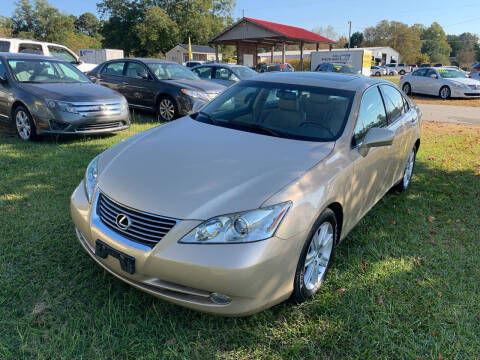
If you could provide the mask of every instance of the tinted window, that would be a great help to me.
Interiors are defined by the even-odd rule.
[[[421,69],[419,70],[418,70],[412,73],[412,76],[424,76],[427,70],[425,69]]]
[[[188,79],[198,79],[198,77],[195,73],[176,63],[171,63],[154,62],[150,63],[146,63],[149,68],[155,75],[159,80],[165,80]]]
[[[366,91],[363,96],[357,121],[354,132],[353,143],[355,145],[359,144],[364,138],[369,129],[376,127],[385,127],[387,124],[387,120],[384,105],[378,88],[376,87]]]
[[[432,75],[437,75],[436,71],[432,69],[428,69],[424,75],[426,77],[430,77]]]
[[[403,98],[399,91],[391,86],[385,85],[381,85],[381,89],[383,97],[387,111],[388,117],[390,123],[394,121],[400,117],[404,112],[404,105]]]
[[[334,141],[341,135],[350,112],[354,92],[329,88],[322,88],[289,84],[262,82],[246,80],[228,89],[203,108],[201,113],[195,118],[199,121],[215,124],[214,125],[234,128],[245,131],[258,132],[269,135],[301,140],[316,141]]]
[[[123,74],[124,65],[125,63],[123,62],[115,62],[105,65],[101,72],[104,74],[120,76],[124,75]]]
[[[241,79],[247,79],[252,77],[258,74],[257,72],[247,67],[243,66],[241,67],[237,67],[233,69],[240,75]]]
[[[201,78],[207,79],[211,79],[212,78],[211,73],[212,75],[212,68],[210,67],[201,67],[191,70],[195,73]]]
[[[217,67],[215,70],[215,78],[221,80],[234,80],[236,77],[229,69],[225,68],[221,68]]]
[[[148,74],[148,73],[145,67],[141,64],[133,62],[128,62],[127,65],[126,76],[128,77],[140,79],[144,79]]]
[[[42,46],[39,44],[35,44],[23,43],[19,45],[19,49],[18,51],[19,53],[23,53],[38,54],[43,55],[43,53]]]
[[[73,66],[67,63],[60,62],[58,61],[21,59],[23,60],[8,60],[8,64],[11,69],[15,79],[19,82],[40,83],[86,83],[90,82],[89,79]]]
[[[77,60],[70,52],[63,48],[48,46],[49,51],[51,56],[70,63],[75,63],[78,61]]]
[[[9,52],[10,46],[10,42],[8,41],[0,41],[0,52]]]

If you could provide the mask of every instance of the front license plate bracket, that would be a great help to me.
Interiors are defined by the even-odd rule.
[[[95,249],[95,255],[105,260],[109,255],[113,257],[118,259],[122,270],[130,274],[135,274],[135,258],[120,251],[113,248],[97,238]]]

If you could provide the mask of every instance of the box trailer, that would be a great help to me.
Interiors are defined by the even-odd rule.
[[[310,53],[311,61],[311,71],[315,71],[317,66],[322,63],[329,63],[350,65],[354,67],[357,72],[370,77],[370,70],[372,63],[372,54],[369,50],[353,48],[349,50],[345,49],[323,50]]]
[[[124,58],[124,51],[116,49],[79,49],[79,56],[80,60],[85,61],[83,62],[90,63],[99,64],[105,61],[116,59]]]

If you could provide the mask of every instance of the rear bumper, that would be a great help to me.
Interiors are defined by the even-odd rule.
[[[95,205],[90,205],[85,196],[82,182],[72,195],[70,204],[71,214],[76,227],[77,238],[84,249],[97,263],[116,277],[141,290],[160,298],[195,310],[227,316],[242,316],[254,313],[274,305],[288,298],[292,292],[295,272],[299,256],[307,234],[302,233],[288,239],[282,239],[275,237],[259,242],[244,244],[221,244],[201,245],[177,243],[181,238],[200,223],[200,221],[186,220],[181,221],[159,242],[151,249],[128,240],[104,225],[96,214]],[[110,255],[104,259],[95,255],[95,240],[100,240],[112,248],[135,258],[135,272],[130,274],[123,270],[118,260]],[[227,296],[232,300],[227,304],[219,304],[211,299],[212,293],[219,293]]]

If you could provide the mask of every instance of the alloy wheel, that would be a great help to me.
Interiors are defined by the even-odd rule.
[[[450,89],[447,87],[443,87],[440,91],[440,97],[445,100],[446,98],[447,100],[450,96]]]
[[[315,232],[310,243],[305,259],[304,266],[304,277],[303,279],[305,287],[310,291],[320,286],[326,273],[332,252],[334,240],[334,232],[332,224],[327,221],[321,224]]]
[[[26,112],[22,110],[19,110],[16,114],[15,119],[17,130],[19,135],[21,139],[25,140],[29,140],[31,135],[31,127],[29,118]]]
[[[407,82],[407,84],[404,84],[403,89],[404,93],[408,95],[410,94],[411,90],[410,86]]]
[[[170,99],[166,98],[165,98],[160,101],[159,106],[159,112],[161,117],[165,120],[170,121],[174,118],[175,112],[175,107],[173,103]]]
[[[415,152],[413,149],[408,159],[406,168],[405,169],[403,180],[403,186],[405,190],[408,186],[410,182],[413,172],[414,165],[415,161]]]

